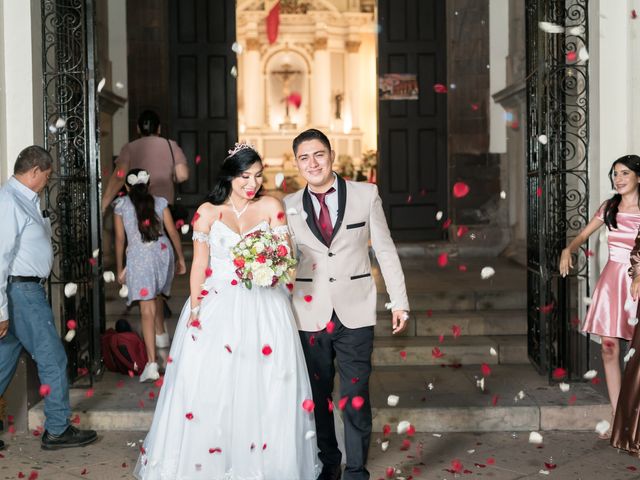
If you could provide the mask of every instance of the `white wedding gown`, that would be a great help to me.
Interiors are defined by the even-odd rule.
[[[204,289],[210,292],[202,299],[199,317],[201,328],[189,327],[190,303],[188,299],[183,308],[173,341],[163,384],[152,423],[134,472],[137,479],[190,480],[315,480],[320,472],[313,415],[302,408],[303,401],[312,397],[307,370],[286,287],[267,288],[254,286],[251,290],[231,283],[236,277],[229,250],[242,238],[220,221],[215,221],[208,236],[212,274],[206,281]],[[250,231],[270,229],[267,222],[262,222]],[[271,354],[262,353],[265,346],[270,346]]]

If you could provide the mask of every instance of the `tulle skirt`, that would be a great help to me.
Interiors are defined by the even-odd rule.
[[[185,303],[175,335],[163,384],[151,428],[145,441],[133,475],[140,479],[185,480],[189,479],[260,480],[315,480],[319,472],[313,413],[308,402],[312,397],[307,370],[288,296],[282,287],[268,288],[254,287],[251,291],[238,284],[216,293],[212,290],[203,300],[199,317],[201,327],[188,326],[189,302]]]

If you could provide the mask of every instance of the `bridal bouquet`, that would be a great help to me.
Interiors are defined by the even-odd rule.
[[[271,232],[258,230],[245,236],[236,246],[231,249],[234,264],[236,268],[236,273],[247,289],[251,289],[253,284],[263,287],[272,287],[280,283],[286,283],[290,281],[288,272],[297,262],[291,255],[290,249],[285,237]]]

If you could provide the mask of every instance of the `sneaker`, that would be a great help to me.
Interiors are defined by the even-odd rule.
[[[93,430],[80,430],[70,425],[61,435],[55,435],[45,431],[42,437],[41,444],[41,448],[45,450],[53,450],[65,448],[70,448],[84,446],[92,443],[97,440],[97,433]]]
[[[148,382],[157,380],[160,377],[158,369],[159,369],[157,362],[149,362],[145,367],[139,379],[140,383]]]

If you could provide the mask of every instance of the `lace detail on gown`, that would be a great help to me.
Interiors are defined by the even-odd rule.
[[[209,243],[209,236],[206,232],[196,231],[194,229],[193,233],[192,238],[193,241],[197,241],[203,243]]]
[[[288,225],[280,225],[275,227],[271,228],[271,231],[275,234],[282,235],[284,234],[289,235],[290,233]]]
[[[300,408],[304,400],[313,398],[308,373],[286,287],[246,289],[237,280],[231,249],[243,237],[222,222],[215,220],[208,235],[211,274],[203,287],[210,292],[201,301],[198,327],[188,325],[190,310],[189,298],[182,310],[169,355],[173,360],[167,367],[152,424],[134,472],[134,477],[143,480],[316,480],[321,468],[314,436],[307,433],[316,431],[313,415]],[[264,220],[247,232],[271,229]],[[201,241],[203,232],[193,232],[194,240]],[[268,356],[262,353],[266,344],[273,350]]]

